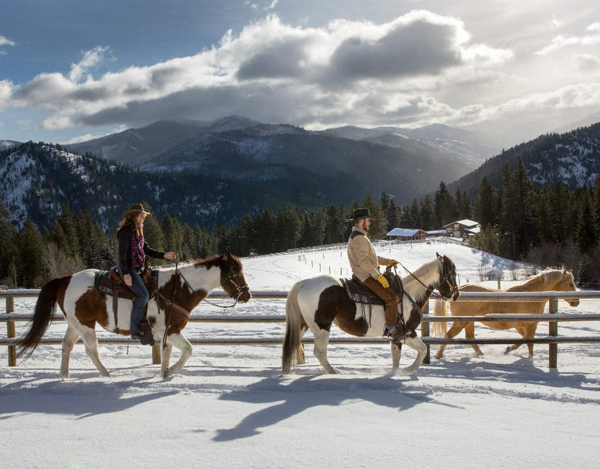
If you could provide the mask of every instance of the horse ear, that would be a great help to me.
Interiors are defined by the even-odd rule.
[[[437,251],[436,254],[436,258],[440,258],[441,257]]]
[[[223,256],[225,260],[229,260],[231,257],[231,252],[229,250],[225,250]]]

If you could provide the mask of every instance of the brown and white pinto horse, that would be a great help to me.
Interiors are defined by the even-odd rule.
[[[314,354],[328,373],[336,373],[327,358],[327,346],[329,342],[331,324],[335,323],[341,330],[358,337],[379,337],[383,335],[385,327],[384,306],[374,305],[370,314],[357,306],[348,297],[339,279],[331,276],[324,275],[299,281],[292,288],[286,301],[286,330],[283,343],[282,366],[282,374],[289,373],[293,364],[304,364],[304,350],[301,339],[308,329],[312,331],[314,338]],[[413,273],[401,278],[405,293],[402,303],[398,305],[399,315],[402,310],[406,326],[414,332],[402,342],[417,351],[417,357],[411,365],[402,371],[409,374],[417,371],[427,353],[427,348],[415,332],[421,321],[423,307],[435,288],[444,298],[457,300],[459,294],[454,263],[449,257],[437,255],[435,260],[423,265]],[[393,368],[398,368],[401,356],[401,344],[391,343]],[[415,301],[416,305],[412,303],[410,297]]]
[[[190,312],[214,289],[221,286],[229,296],[244,304],[252,297],[244,278],[242,264],[236,256],[227,252],[223,255],[204,260],[196,260],[176,268],[172,266],[153,269],[158,272],[156,297],[150,292],[151,298],[148,304],[147,317],[154,334],[163,338],[161,358],[161,376],[167,377],[180,371],[192,353],[192,346],[182,333],[188,321],[188,316],[183,311]],[[87,354],[103,376],[111,376],[99,359],[95,327],[97,322],[108,331],[117,333],[111,298],[93,287],[97,270],[89,269],[69,276],[52,280],[43,287],[38,298],[31,327],[27,334],[19,342],[19,356],[32,354],[50,324],[57,302],[69,323],[62,344],[62,358],[60,376],[67,379],[69,373],[69,356],[76,342],[81,336]],[[129,335],[131,300],[119,298],[118,315],[118,326],[120,334]],[[181,357],[175,365],[168,367],[173,345],[181,351]],[[171,298],[176,308],[170,309]]]
[[[454,338],[464,327],[466,339],[474,339],[474,322],[460,322],[459,316],[483,316],[489,314],[543,314],[547,300],[543,301],[503,302],[496,301],[476,302],[459,302],[451,304],[450,310],[452,315],[457,317],[450,329],[446,332],[446,323],[434,323],[433,329],[436,336],[447,338]],[[553,291],[576,291],[573,275],[570,271],[556,270],[549,270],[541,273],[522,284],[511,287],[505,290],[500,290],[478,285],[467,284],[460,287],[460,292],[530,292]],[[492,329],[503,330],[514,328],[524,338],[534,338],[538,322],[501,321],[503,322],[481,322]],[[445,301],[437,300],[434,309],[434,316],[446,316],[446,310]],[[441,360],[445,347],[442,343],[437,351],[436,358]],[[522,345],[517,343],[506,348],[505,353],[511,352]],[[570,306],[575,307],[580,303],[578,299],[572,300],[565,300]],[[478,356],[484,354],[476,344],[471,344]],[[533,355],[533,344],[528,344],[529,355]]]

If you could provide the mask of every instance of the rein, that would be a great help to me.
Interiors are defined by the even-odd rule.
[[[435,293],[433,289],[427,286],[416,276],[400,262],[397,263],[420,284],[424,287],[429,294],[431,298],[438,299],[444,299],[445,301],[445,298],[437,293]],[[454,291],[454,288],[450,283],[447,277],[444,279],[439,283],[443,283],[444,280],[449,286],[451,291]]]

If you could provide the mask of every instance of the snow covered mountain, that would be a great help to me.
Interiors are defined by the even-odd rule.
[[[543,135],[534,140],[513,147],[490,159],[478,169],[449,185],[449,190],[453,190],[457,187],[470,193],[476,192],[482,178],[486,177],[491,183],[497,186],[501,183],[502,168],[507,164],[513,167],[518,158],[522,159],[530,178],[536,185],[541,186],[546,183],[552,184],[559,181],[571,189],[576,189],[585,186],[594,186],[600,173],[600,122],[588,127],[582,127],[568,133]]]
[[[13,222],[21,227],[29,216],[39,228],[51,228],[54,220],[61,212],[61,203],[67,203],[74,212],[89,210],[104,229],[114,227],[131,201],[146,201],[160,217],[167,213],[191,224],[198,223],[205,226],[237,219],[238,215],[252,212],[257,201],[252,190],[214,178],[184,174],[175,176],[146,174],[93,157],[77,155],[49,145],[34,144],[30,142],[10,150],[0,151],[0,200],[11,212]],[[246,193],[247,197],[233,201],[230,195],[236,195],[241,192]]]
[[[20,142],[9,140],[0,140],[0,151],[15,147],[21,144]]]
[[[81,154],[88,152],[96,156],[117,161],[147,171],[180,171],[206,167],[206,161],[218,158],[229,158],[233,153],[261,161],[273,160],[272,149],[277,148],[281,160],[296,150],[285,146],[287,142],[281,135],[296,135],[295,144],[300,140],[318,140],[315,136],[327,137],[335,140],[348,139],[390,147],[404,153],[414,154],[443,165],[453,168],[447,176],[448,181],[459,177],[478,167],[488,158],[497,153],[497,148],[485,143],[485,138],[478,134],[441,125],[433,125],[417,129],[406,129],[387,127],[372,129],[349,127],[312,132],[286,124],[268,125],[240,116],[228,116],[211,122],[191,121],[161,121],[140,129],[131,129],[117,134],[66,147]],[[330,142],[331,153],[327,156],[335,166],[337,160],[345,159],[348,152],[354,151],[345,142],[339,142],[340,151],[336,151]],[[321,158],[318,145],[314,149],[309,142],[302,145],[311,156]],[[223,149],[229,141],[234,142],[221,155],[214,153],[216,142],[220,142]]]

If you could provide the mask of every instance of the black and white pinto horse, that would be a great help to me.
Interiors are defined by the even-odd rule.
[[[340,280],[332,276],[324,275],[299,281],[291,289],[286,301],[286,330],[283,343],[282,373],[287,374],[295,364],[303,364],[305,360],[304,349],[301,339],[308,329],[312,331],[314,338],[314,354],[328,373],[336,372],[327,359],[327,346],[329,341],[331,324],[335,323],[341,330],[358,337],[379,337],[383,335],[385,328],[384,306],[373,305],[370,313],[368,308],[357,308],[356,304],[350,300]],[[401,279],[405,294],[398,306],[399,314],[403,314],[406,326],[413,331],[408,338],[401,341],[418,352],[414,362],[401,371],[411,374],[417,371],[427,353],[427,347],[414,331],[421,322],[422,308],[430,296],[433,290],[437,289],[443,298],[456,300],[459,296],[455,265],[450,258],[438,254],[435,260],[425,264]],[[391,342],[393,368],[398,368],[401,356],[401,344]]]
[[[180,371],[192,353],[192,345],[182,333],[189,319],[189,313],[214,289],[221,286],[230,297],[242,303],[249,301],[251,294],[244,278],[243,268],[239,259],[227,251],[224,255],[204,260],[197,260],[178,267],[167,266],[154,269],[158,274],[155,296],[150,292],[151,298],[148,304],[147,317],[154,334],[162,338],[161,367],[161,376],[165,378]],[[60,376],[67,379],[69,372],[69,358],[75,344],[81,336],[87,354],[102,376],[109,377],[109,373],[100,361],[95,327],[97,323],[108,331],[129,336],[131,304],[130,299],[119,299],[117,322],[118,330],[113,311],[113,300],[94,287],[97,270],[89,269],[72,275],[52,280],[43,287],[38,298],[31,327],[27,334],[19,342],[19,355],[30,356],[40,342],[52,319],[56,304],[60,306],[69,324],[62,343],[62,358]],[[173,366],[168,367],[173,345],[181,351],[181,357]]]

